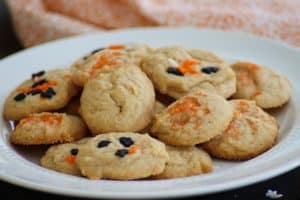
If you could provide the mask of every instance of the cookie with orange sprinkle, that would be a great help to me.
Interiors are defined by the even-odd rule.
[[[14,144],[27,145],[31,145],[50,144],[59,143],[72,142],[80,139],[86,136],[88,133],[87,127],[84,123],[79,117],[60,113],[52,113],[45,112],[39,113],[32,114],[27,117],[22,119],[17,125],[10,135],[10,141]]]
[[[208,51],[196,49],[189,49],[178,46],[171,46],[157,49],[151,53],[142,61],[141,68],[148,76],[152,81],[155,87],[160,93],[165,94],[177,99],[191,92],[205,90],[216,93],[226,98],[230,97],[236,90],[235,75],[229,65],[225,60],[213,53]]]
[[[220,134],[225,130],[233,116],[233,110],[231,105],[221,96],[211,93],[204,92],[202,91],[182,97],[170,105],[155,117],[151,130],[151,134],[168,144],[176,146],[192,146],[201,143],[206,142]]]
[[[243,99],[254,100],[259,107],[264,108],[272,108],[279,107],[287,103],[291,96],[291,87],[290,83],[287,78],[276,72],[273,69],[253,63],[249,62],[236,62],[231,66],[236,74],[237,78],[237,91],[233,97],[237,99]]]
[[[129,63],[139,66],[142,58],[152,50],[146,45],[141,44],[129,45],[123,45],[119,44],[117,45],[111,45],[103,48],[99,48],[94,50],[89,54],[80,59],[73,63],[71,67],[72,71],[72,78],[75,84],[81,87],[83,87],[88,80],[96,75],[101,72],[108,72]]]
[[[102,134],[94,137],[81,147],[77,155],[76,162],[81,172],[81,174],[91,179],[100,179],[104,178],[111,179],[124,180],[139,179],[149,177],[153,175],[156,175],[162,172],[169,157],[168,156],[165,145],[161,142],[153,138],[146,134],[123,132],[115,133]]]
[[[20,84],[17,88],[12,91],[6,99],[4,107],[4,117],[9,120],[19,120],[29,115],[29,114],[42,112],[49,111],[55,111],[65,106],[74,96],[78,95],[80,91],[78,87],[72,82],[70,70],[66,69],[57,69],[55,70],[45,71],[41,71],[32,74],[31,79],[27,80]]]
[[[90,138],[87,137],[75,142],[53,145],[50,147],[42,157],[40,161],[41,166],[42,166],[49,169],[68,174],[75,175],[81,175],[80,171],[77,166],[76,161],[76,157],[79,151],[80,151],[80,147],[87,142]]]
[[[214,138],[208,142],[203,145],[203,148],[207,150],[210,154],[216,157],[221,158],[228,160],[244,160],[252,158],[264,152],[270,148],[275,144],[279,129],[279,126],[275,118],[265,112],[259,107],[258,107],[254,101],[242,100],[231,100],[230,103],[234,109],[234,115],[231,121],[223,133],[219,136]]]

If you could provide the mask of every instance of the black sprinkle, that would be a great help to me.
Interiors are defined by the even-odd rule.
[[[134,141],[129,137],[123,137],[119,138],[120,143],[125,147],[129,147],[134,144]]]
[[[201,70],[203,73],[210,74],[218,72],[219,68],[218,67],[210,66],[208,67],[202,68]]]
[[[121,158],[128,154],[128,150],[126,149],[118,149],[115,154],[117,156],[121,157]]]
[[[179,76],[183,76],[183,74],[175,67],[168,67],[167,69],[167,73]]]
[[[39,90],[35,89],[36,90],[33,90],[29,92],[28,91],[28,96],[30,94],[34,96],[35,95],[39,94],[43,91]]]
[[[77,155],[79,150],[76,148],[74,148],[70,150],[70,153],[75,156]]]
[[[45,71],[43,70],[36,73],[33,73],[32,75],[32,79],[36,78],[34,77],[39,77],[45,74]]]
[[[108,146],[111,142],[107,140],[103,140],[99,142],[97,146],[98,148],[102,148]]]
[[[56,95],[56,93],[52,87],[49,87],[46,92],[49,93],[53,94],[51,95]]]
[[[41,85],[48,82],[46,79],[42,79],[42,80],[36,82],[32,85],[32,89],[33,88],[37,86]]]
[[[53,95],[53,94],[46,91],[47,92],[41,92],[40,95],[41,97],[51,99]]]
[[[19,101],[23,100],[26,96],[24,93],[20,93],[14,97],[15,102],[16,101]]]
[[[105,49],[106,48],[100,48],[93,50],[91,53],[91,55],[101,51]]]

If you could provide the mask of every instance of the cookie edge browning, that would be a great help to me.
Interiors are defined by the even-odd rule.
[[[217,142],[219,142],[222,137],[222,135],[220,135],[203,144],[201,144],[201,147],[214,157],[226,160],[239,161],[243,161],[251,159],[262,154],[270,149],[276,144],[279,132],[279,125],[276,119],[272,116],[264,111],[263,109],[256,105],[259,110],[268,115],[272,121],[276,124],[277,128],[275,135],[272,142],[271,143],[260,150],[254,153],[254,152],[249,153],[245,155],[229,155],[230,153],[223,151],[221,151],[209,145],[213,145],[214,140]],[[235,99],[230,102],[239,101],[242,99]],[[241,101],[246,101],[251,102],[255,104],[256,103],[254,101],[244,100]]]
[[[205,174],[213,171],[213,162],[211,157],[207,152],[200,148],[195,146],[193,147],[178,147],[167,145],[166,146],[167,152],[169,155],[169,160],[173,159],[172,158],[172,151],[184,151],[189,153],[193,157],[197,157],[201,169],[198,169],[198,172],[193,171],[193,173],[189,174],[190,171],[184,171],[188,174],[176,174],[165,171],[168,170],[172,170],[172,168],[168,168],[168,161],[166,165],[165,170],[161,173],[157,175],[151,177],[151,178],[156,179],[169,179],[187,177]],[[188,159],[183,158],[181,154],[180,157],[184,159],[188,165],[189,161]],[[195,153],[198,153],[198,155],[195,155]],[[201,154],[201,159],[200,157],[199,153],[200,154]]]
[[[54,137],[53,133],[58,134],[52,130],[50,131],[51,138],[46,137],[48,123],[47,125],[45,122],[40,122],[43,123],[43,136],[38,136],[41,138],[37,139],[34,135],[33,137],[28,137],[31,133],[27,133],[27,137],[26,138],[24,138],[24,134],[22,134],[22,130],[23,126],[26,126],[26,124],[24,125],[20,123],[16,126],[14,130],[10,133],[10,139],[11,143],[19,145],[34,145],[51,144],[68,142],[72,142],[74,141],[82,138],[88,134],[88,130],[86,126],[82,120],[79,117],[65,114],[61,113],[51,113],[45,112],[41,113],[37,113],[29,115],[25,120],[31,116],[34,115],[42,115],[46,113],[51,114],[58,115],[62,117],[62,121],[61,122],[56,129],[62,129],[60,133]],[[66,123],[65,128],[62,127],[62,123]]]

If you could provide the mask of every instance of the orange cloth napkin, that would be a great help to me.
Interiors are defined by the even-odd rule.
[[[276,39],[282,40],[293,45],[300,47],[300,0],[6,0],[11,12],[15,30],[24,46],[30,46],[58,38],[79,34],[128,27],[153,26],[172,26],[193,25],[205,28],[213,28],[227,30],[240,30]]]

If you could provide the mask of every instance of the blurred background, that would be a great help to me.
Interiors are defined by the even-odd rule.
[[[101,32],[116,29],[132,27],[157,26],[180,26],[191,25],[203,28],[209,28],[227,30],[236,30],[243,31],[283,41],[292,45],[300,47],[300,0],[71,0],[5,0],[10,11],[15,32],[23,46],[27,47],[39,44],[47,41],[79,34],[94,32]],[[1,8],[1,19],[2,15],[3,8]],[[3,22],[6,26],[8,21]],[[3,1],[0,6],[3,7]]]

